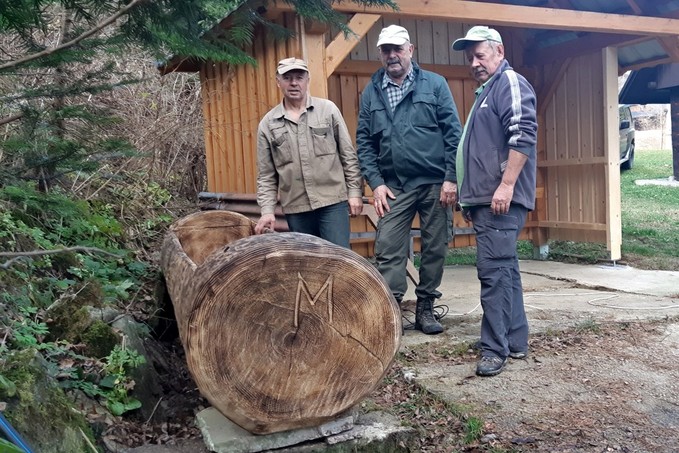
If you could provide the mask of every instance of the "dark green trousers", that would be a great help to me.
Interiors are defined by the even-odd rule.
[[[391,209],[379,222],[375,245],[376,264],[379,271],[385,279],[397,301],[401,301],[407,289],[406,263],[409,255],[410,232],[415,215],[419,213],[421,234],[421,263],[419,273],[419,281],[415,291],[417,298],[438,298],[442,295],[438,290],[442,279],[444,262],[448,251],[448,244],[452,238],[452,208],[443,208],[439,201],[441,184],[421,186],[406,193],[390,187],[397,199],[388,201]]]

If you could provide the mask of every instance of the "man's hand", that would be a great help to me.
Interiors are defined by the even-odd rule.
[[[390,207],[388,203],[388,199],[392,199],[392,200],[396,198],[392,192],[387,186],[383,184],[377,187],[373,190],[374,204],[375,210],[377,214],[380,218],[385,216],[386,212],[390,212]]]
[[[443,207],[450,207],[454,206],[457,202],[457,184],[453,182],[448,181],[444,181],[441,189],[440,198],[440,202]]]
[[[492,212],[497,215],[502,214],[507,214],[509,211],[511,201],[513,197],[514,187],[507,184],[503,182],[498,187],[494,193],[491,203],[490,207]]]
[[[350,197],[348,200],[350,215],[353,217],[360,215],[362,211],[363,206],[363,202],[361,197]]]
[[[274,227],[276,219],[274,214],[266,214],[261,216],[257,223],[255,227],[255,233],[260,234],[274,231]]]

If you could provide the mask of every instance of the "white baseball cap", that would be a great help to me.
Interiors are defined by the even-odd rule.
[[[379,36],[377,43],[377,48],[385,44],[390,44],[399,46],[405,44],[406,42],[410,42],[409,32],[403,27],[398,25],[390,25],[390,26],[383,28]]]

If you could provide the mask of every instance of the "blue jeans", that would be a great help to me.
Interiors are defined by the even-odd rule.
[[[335,244],[346,248],[350,248],[350,221],[348,204],[346,201],[305,212],[285,215],[290,231],[309,234],[319,237]]]
[[[470,208],[477,244],[477,275],[481,285],[480,299],[483,310],[481,329],[481,352],[483,356],[497,356],[505,359],[510,351],[519,352],[528,350],[528,324],[524,307],[523,294],[516,247],[519,234],[524,226],[528,210],[522,206],[511,204],[507,215],[496,215],[491,212],[489,206],[475,206]]]

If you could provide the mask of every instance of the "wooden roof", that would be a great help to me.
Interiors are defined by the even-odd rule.
[[[629,104],[667,104],[671,102],[671,90],[679,87],[679,64],[675,63],[656,66],[633,71],[629,76],[620,92],[619,98],[620,103]]]
[[[541,64],[582,55],[596,49],[612,46],[618,48],[619,73],[665,63],[679,62],[679,3],[675,0],[396,0],[400,11],[376,7],[362,7],[347,1],[335,4],[333,8],[349,15],[359,13],[397,18],[408,17],[421,20],[443,20],[519,28],[523,30],[524,58],[526,64]],[[161,68],[163,73],[174,71],[198,71],[199,62],[187,57],[175,57]],[[292,7],[282,2],[268,2],[257,10],[271,16],[287,11],[293,11]],[[224,27],[227,21],[223,21],[215,27]]]

